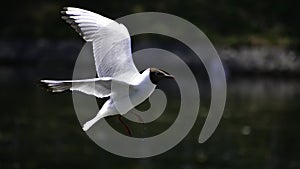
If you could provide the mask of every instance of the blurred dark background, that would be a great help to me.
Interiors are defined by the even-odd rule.
[[[299,124],[300,76],[300,62],[299,57],[300,41],[299,2],[294,0],[242,0],[238,1],[228,0],[205,0],[125,1],[114,0],[106,1],[83,1],[31,0],[23,1],[11,0],[2,3],[0,7],[1,20],[0,35],[0,100],[1,104],[0,125],[0,168],[148,168],[236,168],[255,169],[300,168]],[[152,11],[169,13],[184,18],[199,27],[208,37],[215,46],[225,67],[228,83],[227,102],[223,118],[214,135],[205,144],[198,144],[197,139],[209,108],[210,96],[210,86],[205,70],[200,62],[189,62],[190,51],[177,42],[158,36],[132,37],[133,51],[149,47],[157,47],[172,50],[186,61],[194,72],[202,72],[197,75],[201,93],[201,105],[197,122],[191,132],[181,143],[171,150],[161,155],[145,159],[129,159],[110,154],[93,143],[82,131],[73,108],[71,92],[67,92],[56,95],[44,91],[36,85],[37,80],[45,78],[64,79],[72,78],[73,66],[84,42],[77,33],[60,18],[60,10],[65,6],[71,6],[87,9],[113,19],[137,12],[147,12]],[[172,118],[163,117],[157,120],[154,125],[163,128],[170,126],[176,116],[176,112]],[[151,124],[134,129],[134,133],[153,133]],[[126,134],[117,121],[111,120],[110,123]]]
[[[299,47],[299,31],[300,25],[297,19],[299,18],[297,1],[290,0],[286,1],[278,0],[267,0],[263,1],[243,0],[238,2],[233,0],[213,0],[209,1],[201,0],[179,1],[178,0],[154,1],[119,1],[115,0],[107,1],[54,1],[49,0],[33,1],[21,1],[11,0],[2,5],[1,10],[2,21],[1,25],[1,37],[6,38],[40,38],[42,37],[54,39],[74,37],[75,33],[65,27],[63,22],[59,20],[60,16],[58,12],[63,6],[75,6],[97,12],[111,18],[118,18],[132,13],[150,11],[164,12],[176,15],[188,20],[196,25],[200,28],[215,42],[225,45],[276,45],[288,47]]]

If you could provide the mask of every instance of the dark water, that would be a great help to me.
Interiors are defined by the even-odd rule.
[[[73,108],[71,93],[51,94],[40,89],[34,82],[43,76],[56,77],[63,69],[58,68],[53,69],[53,73],[48,74],[42,71],[43,67],[37,68],[1,66],[1,82],[0,149],[0,168],[103,168],[198,168],[213,168],[217,169],[224,168],[242,168],[246,169],[277,168],[300,168],[299,156],[300,152],[299,120],[300,81],[296,79],[264,78],[237,78],[228,80],[228,91],[226,108],[220,124],[213,136],[206,143],[198,144],[197,140],[208,110],[209,95],[203,97],[197,122],[188,136],[170,151],[154,157],[143,159],[132,159],[120,157],[107,152],[92,142],[82,130]],[[142,127],[133,129],[134,133],[150,132],[155,129],[149,124]],[[154,123],[159,128],[164,128],[172,124],[172,119]],[[125,133],[118,122],[110,118],[110,123]],[[61,75],[66,77],[70,75],[71,71]],[[170,114],[170,119],[176,118],[176,114]]]

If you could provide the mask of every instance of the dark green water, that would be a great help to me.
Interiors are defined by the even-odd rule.
[[[40,72],[26,68],[14,68],[1,66],[1,86],[0,91],[1,95],[0,134],[0,168],[62,168],[124,168],[163,169],[168,168],[201,169],[241,168],[246,169],[300,168],[299,156],[300,152],[300,138],[299,134],[300,128],[299,117],[300,101],[300,81],[295,79],[265,78],[237,78],[228,80],[228,91],[226,108],[220,124],[213,136],[205,143],[199,144],[197,140],[207,113],[209,100],[209,95],[204,93],[197,122],[188,136],[170,151],[154,157],[143,159],[132,159],[120,157],[107,152],[92,142],[82,130],[73,108],[72,97],[70,92],[55,94],[48,93],[40,89],[34,82],[42,76],[55,77],[51,74]],[[133,133],[141,134],[150,132],[155,129],[151,124],[146,124],[139,128],[134,128],[134,124],[129,124],[133,129]],[[166,120],[155,122],[156,129],[170,126],[176,115],[171,113]],[[116,119],[109,119],[110,123],[125,133]],[[56,72],[60,71],[59,67]]]

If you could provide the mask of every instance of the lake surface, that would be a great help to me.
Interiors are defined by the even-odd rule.
[[[227,102],[223,117],[216,131],[208,141],[202,144],[198,144],[198,137],[206,117],[209,106],[210,96],[206,89],[209,89],[209,84],[203,83],[201,91],[201,104],[197,121],[187,137],[172,149],[160,155],[144,159],[132,159],[116,156],[99,147],[82,131],[73,107],[71,92],[66,92],[58,94],[47,93],[35,84],[39,79],[47,77],[70,78],[72,74],[72,64],[66,67],[58,66],[50,73],[45,70],[50,68],[43,66],[8,66],[0,65],[1,85],[0,91],[1,95],[0,134],[0,168],[59,168],[63,169],[70,168],[130,168],[157,169],[172,168],[197,169],[202,168],[207,169],[236,168],[251,169],[300,168],[300,162],[299,158],[300,150],[299,141],[300,121],[300,80],[284,78],[268,78],[264,77],[256,78],[228,78]],[[172,124],[177,115],[176,113],[168,112],[168,116],[148,124],[129,124],[134,134],[142,136],[154,134],[162,131]],[[121,132],[127,134],[117,120],[108,118],[109,123]]]

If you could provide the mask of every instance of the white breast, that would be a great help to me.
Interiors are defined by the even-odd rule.
[[[121,115],[126,113],[134,107],[141,103],[151,95],[155,89],[156,85],[151,82],[150,77],[150,69],[147,69],[141,74],[135,77],[134,77],[129,86],[118,86],[117,88],[113,88],[115,89],[111,96],[112,101],[113,99],[114,105],[114,110],[117,106],[117,109]]]
[[[147,69],[141,74],[132,80],[132,92],[130,92],[130,96],[131,100],[134,105],[135,106],[139,104],[149,97],[153,92],[155,89],[156,85],[151,82],[150,77],[150,69]]]

